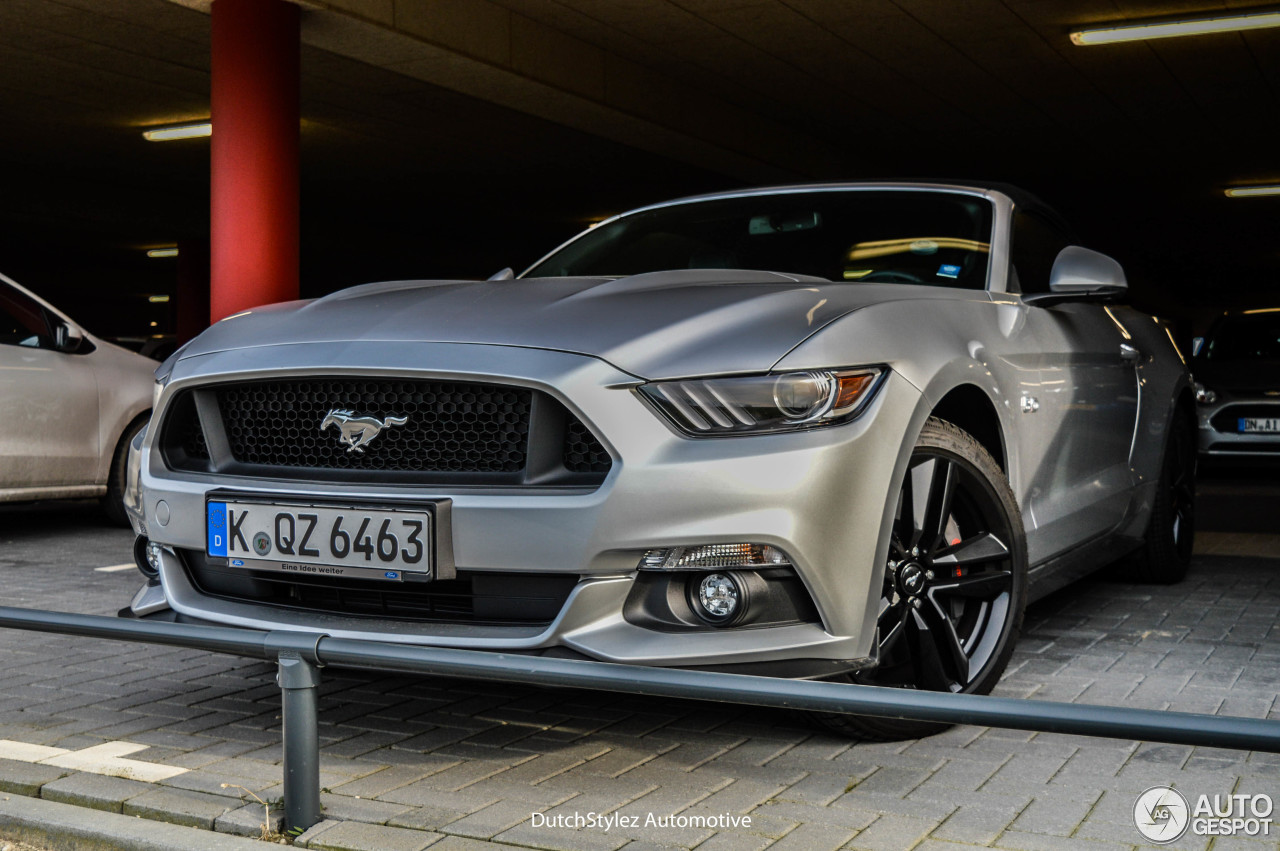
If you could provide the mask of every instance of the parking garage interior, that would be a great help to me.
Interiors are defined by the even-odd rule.
[[[1082,47],[1070,38],[1079,29],[1256,11],[1253,0],[348,0],[299,0],[299,297],[315,298],[355,284],[398,279],[483,279],[507,266],[520,273],[553,246],[615,213],[664,199],[738,187],[889,178],[990,180],[1026,188],[1062,212],[1086,245],[1119,259],[1128,274],[1133,304],[1168,321],[1184,354],[1223,312],[1280,308],[1280,196],[1237,192],[1280,183],[1280,28]],[[218,316],[210,313],[211,138],[148,141],[147,131],[209,121],[212,83],[211,5],[210,0],[8,0],[0,5],[0,201],[0,270],[64,310],[95,334],[137,348],[149,339],[184,341]],[[1066,688],[1036,666],[1093,634],[1101,656],[1123,656],[1155,634],[1208,600],[1236,603],[1257,634],[1275,639],[1275,522],[1280,506],[1274,466],[1208,465],[1200,488],[1201,555],[1215,558],[1182,591],[1143,597],[1130,587],[1094,579],[1036,604],[1028,615],[1031,639],[1005,694],[1045,694]],[[0,509],[0,565],[71,567],[76,546],[95,552],[127,537],[84,519],[81,505]],[[441,696],[403,682],[356,677],[345,685],[366,710],[387,694],[430,703]],[[679,735],[716,726],[701,709],[642,706]],[[1117,680],[1093,679],[1088,655],[1065,675],[1084,692],[1125,699]],[[750,714],[733,718],[769,743],[775,725],[784,741],[808,742],[782,719]],[[260,666],[230,665],[211,674],[213,690],[240,676],[261,690],[271,674]],[[1042,759],[1049,746],[980,742],[1010,761]],[[1108,633],[1112,605],[1135,600],[1145,622]],[[109,573],[93,575],[93,588],[123,601],[137,583]],[[59,594],[26,579],[14,586],[15,598],[56,607]],[[419,718],[407,724],[415,737],[469,730],[460,710],[438,729]],[[373,708],[343,735],[373,739],[388,722]],[[512,700],[531,706],[544,730],[556,725],[554,708],[523,690]],[[574,697],[585,716],[622,712],[618,701]],[[1182,760],[1176,771],[1213,770],[1216,753]],[[1142,768],[1176,760],[1168,753],[1134,749]],[[464,699],[506,707],[500,696],[479,688]],[[1207,645],[1217,640],[1213,623],[1186,628]],[[1261,702],[1275,684],[1254,680],[1246,697]],[[1247,680],[1269,658],[1240,663]],[[1229,706],[1238,695],[1213,693],[1214,706]]]
[[[1226,14],[1250,4],[1027,0],[957,4],[923,0],[834,3],[827,0],[634,0],[616,4],[570,0],[346,0],[301,4],[301,295],[309,298],[364,281],[415,278],[483,278],[509,265],[518,271],[593,221],[641,204],[711,190],[780,183],[903,177],[997,180],[1025,187],[1060,209],[1090,245],[1123,262],[1138,305],[1176,322],[1186,340],[1222,309],[1269,306],[1280,262],[1275,246],[1280,206],[1273,197],[1227,197],[1228,188],[1280,181],[1274,156],[1280,71],[1275,29],[1095,46],[1075,46],[1068,34],[1084,26],[1174,16],[1189,10]],[[78,305],[89,330],[109,337],[177,332],[180,276],[202,278],[209,233],[210,138],[148,143],[146,129],[209,118],[210,4],[199,0],[14,0],[0,9],[0,109],[6,117],[0,156],[7,165],[0,242],[6,273],[58,304]],[[186,255],[149,257],[147,250],[180,246]]]

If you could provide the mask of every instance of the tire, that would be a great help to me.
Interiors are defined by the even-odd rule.
[[[1173,425],[1165,450],[1151,516],[1142,547],[1125,561],[1117,576],[1125,580],[1149,584],[1175,584],[1185,578],[1191,560],[1195,531],[1195,483],[1197,456],[1192,428],[1179,418]]]
[[[144,416],[132,422],[125,430],[114,452],[108,478],[107,493],[100,501],[101,508],[110,524],[126,527],[130,525],[124,506],[124,490],[126,483],[126,469],[129,447],[135,437],[147,424],[148,418]]]
[[[974,694],[989,694],[1006,668],[1021,629],[1027,594],[1027,562],[1025,532],[1016,500],[1006,478],[990,454],[966,432],[943,420],[929,419],[912,452],[894,520],[885,534],[890,540],[877,634],[880,664],[876,668],[844,676],[842,680],[862,684]],[[862,741],[891,741],[929,736],[949,728],[942,723],[812,712],[810,718],[826,730]]]

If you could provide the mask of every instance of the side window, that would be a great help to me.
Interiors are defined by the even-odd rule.
[[[1072,243],[1071,237],[1045,218],[1033,212],[1019,209],[1014,212],[1013,229],[1012,261],[1022,293],[1044,293],[1049,291],[1049,278],[1054,261],[1061,250]]]
[[[42,348],[53,348],[53,342],[49,330],[44,309],[37,303],[18,291],[0,284],[0,345],[12,345]]]

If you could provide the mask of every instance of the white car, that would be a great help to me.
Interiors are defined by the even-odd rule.
[[[3,426],[0,430],[0,502],[99,497],[110,520],[127,524],[122,503],[125,458],[130,440],[147,425],[152,401],[155,362],[89,335],[68,317],[6,276],[0,274],[0,408],[3,412]]]

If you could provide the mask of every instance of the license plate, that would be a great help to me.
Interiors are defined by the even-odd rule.
[[[408,510],[224,501],[207,502],[207,555],[227,559],[228,566],[316,576],[339,576],[387,581],[426,580],[431,578],[432,513]]]
[[[1238,418],[1238,431],[1242,433],[1280,433],[1280,418]]]

